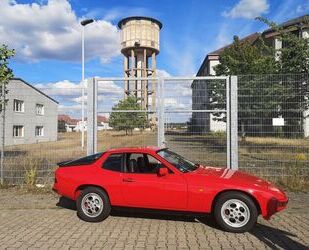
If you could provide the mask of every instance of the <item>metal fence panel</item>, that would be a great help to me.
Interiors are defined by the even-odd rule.
[[[84,126],[88,134],[91,130],[89,123],[95,124],[97,128],[93,131],[98,137],[86,135],[87,143],[91,143],[93,151],[102,151],[114,147],[131,146],[164,145],[192,160],[206,165],[224,167],[230,163],[231,167],[236,166],[237,160],[240,169],[262,176],[278,177],[291,176],[308,178],[309,154],[309,95],[308,74],[285,74],[283,75],[255,75],[237,76],[237,98],[235,94],[236,87],[232,77],[229,83],[227,77],[175,77],[169,78],[137,79],[145,84],[159,84],[155,107],[150,98],[147,109],[131,110],[114,110],[113,108],[119,101],[124,100],[124,83],[135,84],[134,80],[122,78],[96,78],[97,94],[86,89],[87,97],[97,96],[97,104],[86,100],[85,108],[90,112],[84,124],[81,124],[81,98],[82,86],[80,82],[66,81],[54,83],[38,83],[33,86],[50,97],[58,101],[58,114],[70,115],[75,124],[62,128],[63,124],[58,122],[58,132],[55,140],[47,140],[42,137],[35,137],[35,141],[27,141],[23,138],[25,143],[6,145],[4,150],[3,167],[4,182],[10,184],[21,184],[27,182],[34,175],[37,183],[52,182],[56,163],[87,155],[86,148],[81,148],[81,130]],[[114,113],[119,113],[118,118],[132,128],[129,117],[149,117],[157,126],[132,129],[132,134],[124,131],[112,129],[107,120]],[[33,122],[42,123],[54,116],[47,112],[42,116],[33,116],[34,110],[26,110],[18,115],[24,119],[7,119],[6,124],[10,129],[24,122],[25,130],[35,132]],[[35,106],[38,92],[19,91],[17,94],[25,101],[25,108]],[[237,145],[235,126],[238,126],[238,154],[236,153]],[[12,112],[13,104],[9,104],[7,113]],[[94,141],[98,142],[95,150]],[[21,138],[15,138],[17,143]],[[235,116],[238,121],[235,125]]]
[[[212,120],[216,115],[226,120],[226,89],[227,77],[210,77],[176,78],[172,77],[164,79],[164,92],[165,106],[164,110],[165,116],[165,141],[167,146],[178,153],[195,162],[210,166],[214,166],[227,167],[227,147],[226,126],[226,122],[218,122],[213,126]],[[213,103],[210,96],[213,91],[217,91],[221,94],[220,98]]]
[[[308,134],[309,130],[308,121],[309,99],[308,74],[276,74],[274,75],[250,75],[238,76],[238,118],[240,142],[239,143],[239,163],[240,169],[264,176],[308,176],[309,158],[309,145]]]
[[[9,184],[23,184],[34,180],[38,183],[48,183],[52,182],[54,178],[53,174],[58,162],[80,157],[86,154],[86,150],[81,148],[81,132],[63,132],[57,121],[58,114],[68,114],[76,123],[81,116],[81,99],[82,87],[80,82],[66,81],[47,83],[36,83],[31,86],[18,79],[9,83],[8,88],[6,111],[5,132],[6,135],[3,164],[3,171],[4,183]],[[14,111],[14,98],[24,102],[20,111]],[[13,130],[14,126],[22,126],[21,134],[17,135],[13,135]],[[43,127],[41,133],[37,134],[36,127]],[[43,109],[37,110],[36,104],[43,105]],[[53,100],[59,101],[57,105]],[[2,124],[0,124],[0,129],[2,130]]]

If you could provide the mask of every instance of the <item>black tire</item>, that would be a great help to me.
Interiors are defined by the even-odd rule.
[[[229,232],[240,233],[246,232],[251,230],[257,222],[258,212],[256,205],[252,199],[247,195],[243,193],[235,191],[232,191],[221,194],[218,198],[214,206],[213,214],[216,221],[219,226],[223,229]],[[226,207],[225,204],[227,204],[230,203],[229,209],[226,209],[223,211],[224,215],[222,215],[221,210],[223,206]],[[234,208],[235,204],[240,205]],[[245,203],[246,207],[241,205]],[[247,213],[249,216],[245,216]],[[225,220],[223,217],[225,214]]]
[[[100,222],[107,218],[109,215],[111,210],[111,206],[109,198],[107,194],[102,189],[95,187],[87,187],[81,191],[81,193],[78,197],[76,201],[77,213],[78,217],[83,220],[89,222]],[[98,201],[98,205],[99,203],[100,205],[102,200],[103,204],[102,209],[97,209],[97,208],[95,204],[93,205],[93,209],[88,208],[88,212],[85,212],[86,208],[83,209],[82,204],[83,198],[87,199],[88,196],[97,198],[93,202]],[[92,216],[89,215],[91,211],[93,211]],[[91,199],[86,201],[91,202]],[[99,211],[95,211],[96,209]],[[101,200],[99,199],[100,196]]]

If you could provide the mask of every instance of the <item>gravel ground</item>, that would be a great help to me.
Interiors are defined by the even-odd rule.
[[[53,249],[178,249],[309,249],[309,209],[309,193],[289,193],[290,201],[287,209],[276,215],[269,221],[259,219],[258,224],[251,232],[243,234],[235,234],[224,232],[217,228],[210,218],[199,219],[187,216],[181,216],[157,214],[149,214],[133,211],[114,211],[111,216],[101,223],[86,223],[77,218],[73,203],[61,198],[59,206],[59,197],[51,192],[28,192],[24,189],[11,188],[7,189],[0,189],[0,249],[32,249],[36,248]]]

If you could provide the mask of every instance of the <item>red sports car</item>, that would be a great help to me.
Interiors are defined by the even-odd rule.
[[[212,214],[220,227],[231,232],[244,232],[250,230],[255,224],[260,213],[267,220],[270,216],[286,207],[288,199],[285,193],[268,182],[257,177],[238,171],[221,168],[208,167],[193,163],[168,149],[162,149],[154,147],[145,147],[143,148],[123,148],[113,149],[71,161],[59,163],[59,167],[55,173],[55,182],[53,188],[58,194],[76,201],[78,216],[85,221],[96,222],[104,220],[109,214],[112,206],[130,207],[204,213]]]

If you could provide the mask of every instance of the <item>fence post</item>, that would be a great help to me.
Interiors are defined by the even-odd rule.
[[[5,138],[5,108],[6,110],[5,103],[5,86],[4,82],[0,84],[2,84],[1,91],[2,92],[1,95],[2,100],[1,101],[2,105],[1,116],[2,129],[1,134],[1,147],[0,172],[1,178],[0,182],[2,186],[4,183],[4,156]]]
[[[238,81],[237,76],[230,76],[227,82],[227,98],[226,96],[227,102],[227,167],[230,169],[237,170],[238,168],[238,98],[237,85]]]
[[[165,146],[165,133],[164,129],[165,117],[164,111],[165,113],[164,104],[164,79],[160,78],[158,80],[158,86],[157,90],[158,92],[157,99],[157,103],[156,108],[157,106],[158,125],[158,146],[161,147]]]
[[[90,78],[89,80],[88,78],[87,95],[87,155],[89,155],[93,154],[97,152],[97,98],[98,84],[96,78]]]

